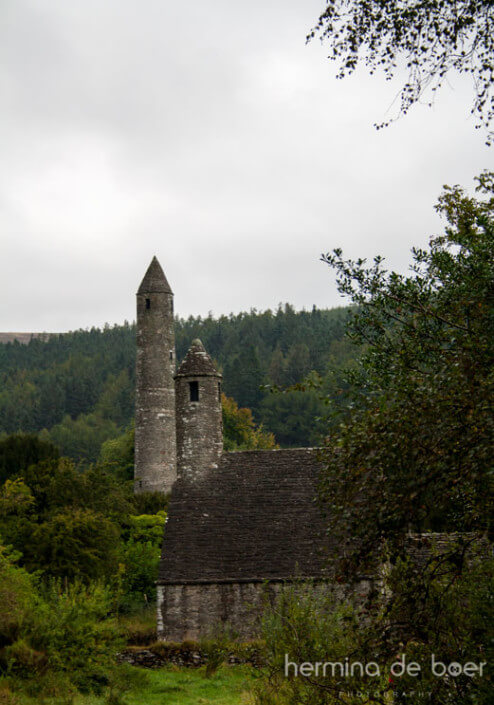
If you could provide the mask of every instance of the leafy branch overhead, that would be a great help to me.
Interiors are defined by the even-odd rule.
[[[427,95],[426,101],[430,106],[450,70],[471,76],[474,94],[471,112],[477,119],[476,127],[484,127],[488,130],[487,143],[492,143],[494,133],[489,129],[494,115],[494,99],[491,94],[494,77],[494,4],[489,0],[336,0],[327,4],[316,25],[307,37],[308,42],[316,36],[331,46],[328,58],[339,63],[337,78],[345,78],[363,63],[371,72],[383,71],[387,80],[393,79],[404,63],[409,75],[400,92],[400,114],[406,114],[411,107]],[[389,124],[389,120],[377,125],[378,129]]]

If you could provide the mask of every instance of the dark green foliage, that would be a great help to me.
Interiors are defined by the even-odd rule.
[[[134,367],[135,355],[135,328],[126,323],[124,325],[51,336],[47,339],[33,338],[27,346],[11,343],[0,345],[0,428],[9,434],[18,430],[38,431],[61,422],[66,414],[74,420],[77,416],[91,412],[101,398],[101,406],[98,415],[119,424],[124,417],[129,420],[132,413],[133,390],[135,385]],[[112,410],[108,409],[110,398],[113,405]]]
[[[55,443],[60,449],[62,454],[78,461],[83,460],[93,462],[97,460],[103,443],[119,434],[119,429],[115,422],[96,413],[82,414],[73,420],[69,415],[64,416],[62,422],[54,426],[49,431],[45,429],[40,433],[40,438]]]
[[[9,478],[17,475],[30,466],[45,460],[56,459],[60,456],[58,448],[48,441],[43,441],[33,434],[23,434],[19,433],[0,440],[0,485]]]
[[[431,556],[425,565],[419,565],[409,557],[399,559],[390,572],[387,583],[393,597],[386,606],[384,618],[388,627],[388,639],[380,645],[385,657],[398,650],[407,654],[407,662],[416,661],[425,665],[421,679],[422,689],[428,694],[421,700],[417,698],[416,703],[432,702],[442,704],[468,705],[472,703],[488,705],[492,702],[493,682],[492,661],[494,654],[493,626],[494,622],[494,561],[487,545],[467,537],[460,537],[446,548],[434,546],[434,538],[430,540]],[[429,673],[432,653],[436,661],[449,664],[454,662],[484,664],[483,675],[439,678]],[[398,693],[414,689],[414,677],[394,679],[394,688]]]
[[[96,467],[91,467],[83,472],[79,471],[71,460],[64,458],[58,460],[46,461],[30,467],[19,474],[33,493],[35,500],[34,510],[37,517],[42,519],[66,506],[96,511],[108,516],[120,517],[130,513],[133,506],[133,496],[130,488],[120,482],[110,474]]]
[[[133,480],[134,476],[134,456],[135,434],[133,424],[121,435],[116,438],[109,439],[102,444],[99,457],[99,465],[123,480]]]
[[[482,677],[437,677],[430,673],[431,658],[445,663],[492,662],[493,589],[494,567],[487,538],[492,538],[493,494],[492,471],[493,424],[491,404],[493,396],[494,278],[494,175],[486,172],[478,178],[479,199],[468,196],[458,187],[446,188],[437,208],[447,221],[446,234],[432,239],[428,250],[414,250],[413,275],[404,276],[384,271],[380,257],[370,267],[362,260],[345,262],[339,250],[323,258],[337,270],[339,287],[359,308],[350,328],[353,338],[367,349],[360,362],[346,376],[351,390],[325,447],[327,466],[321,481],[321,499],[327,508],[328,530],[341,548],[332,562],[340,581],[356,585],[363,572],[383,567],[384,591],[365,603],[366,617],[343,650],[358,662],[371,659],[388,668],[400,653],[422,665],[420,680],[409,677],[359,684],[359,690],[375,694],[376,702],[448,703],[488,705],[492,700],[492,675],[488,668]],[[342,641],[329,625],[321,631],[321,619],[308,601],[304,612],[296,601],[288,619],[275,613],[270,661],[279,690],[261,689],[262,703],[296,704],[339,703],[340,684],[318,679],[281,681],[279,658],[289,647],[301,661],[332,661],[334,646]]]
[[[27,346],[16,343],[0,344],[0,432],[13,433],[18,431],[41,432],[41,438],[58,446],[63,454],[76,460],[95,461],[99,456],[102,443],[111,442],[108,451],[116,463],[116,455],[120,455],[122,477],[131,477],[130,445],[122,438],[119,447],[110,447],[121,433],[130,426],[133,415],[135,379],[135,326],[125,325],[48,337],[45,341],[34,337]],[[253,312],[227,316],[176,320],[177,359],[182,359],[193,338],[199,337],[222,370],[224,391],[236,401],[241,408],[251,408],[255,421],[271,431],[264,414],[264,402],[269,395],[260,385],[284,386],[300,382],[310,370],[326,375],[328,358],[332,356],[336,366],[350,354],[343,341],[345,325],[352,313],[347,309],[296,311],[288,304],[275,311]],[[274,419],[277,429],[281,431],[282,445],[307,445],[314,437],[309,410],[298,405],[297,414],[305,414],[295,432],[279,418]],[[274,411],[272,406],[267,413],[272,420]]]
[[[134,408],[133,397],[133,393],[128,393],[132,389],[128,371],[129,370],[125,369],[117,375],[110,374],[107,378],[101,394],[98,399],[95,409],[96,414],[103,418],[110,419],[118,426],[125,426],[133,415]]]
[[[325,413],[325,408],[318,395],[315,391],[308,391],[304,393],[297,391],[289,391],[282,393],[275,393],[265,397],[262,403],[261,413],[267,427],[273,432],[274,436],[281,446],[293,445],[302,447],[320,445],[320,438],[327,425],[318,418]]]
[[[271,449],[277,447],[273,434],[268,432],[264,431],[262,425],[256,428],[251,410],[247,408],[240,409],[234,400],[222,395],[223,442],[225,451],[263,449]]]
[[[21,684],[27,693],[39,697],[46,695],[67,697],[78,690],[98,692],[108,683],[115,668],[114,658],[121,643],[117,623],[112,617],[113,600],[110,592],[100,584],[85,586],[78,583],[63,587],[59,582],[53,581],[44,586],[15,563],[15,558],[1,545],[0,550],[0,595],[2,606],[0,613],[0,675],[8,676],[10,684]]]
[[[169,496],[159,492],[148,492],[144,493],[140,493],[133,496],[133,503],[135,508],[134,513],[138,515],[144,515],[157,514],[161,511],[166,511],[168,506]]]
[[[257,350],[253,345],[249,345],[236,356],[225,364],[224,375],[224,385],[225,393],[237,400],[242,400],[240,403],[244,406],[251,409],[253,413],[257,416],[259,411],[259,407],[263,394],[260,387],[268,381],[264,374]]]
[[[304,597],[290,593],[277,609],[268,611],[265,634],[268,646],[268,676],[259,689],[258,705],[330,705],[342,702],[340,690],[358,692],[344,702],[362,702],[362,693],[375,703],[487,705],[492,701],[493,598],[494,566],[487,537],[492,538],[493,495],[492,470],[493,424],[492,418],[494,339],[494,174],[484,173],[478,178],[479,199],[468,196],[458,187],[445,188],[437,209],[447,220],[446,234],[432,239],[428,250],[415,250],[412,276],[386,272],[379,257],[368,267],[364,260],[346,261],[338,250],[323,259],[337,269],[339,289],[359,307],[349,329],[354,340],[366,348],[362,358],[342,377],[346,385],[325,445],[326,468],[321,479],[321,499],[327,510],[328,531],[341,549],[331,559],[338,581],[359,591],[361,575],[379,569],[384,589],[364,599],[365,620],[346,615],[343,592],[335,593],[327,606],[314,599],[312,586]],[[380,679],[285,678],[282,671],[285,652],[296,662],[375,661],[380,667]],[[486,663],[483,677],[435,677],[430,668],[433,653],[437,662]],[[391,664],[401,655],[421,665],[421,677],[388,677]]]
[[[25,546],[25,560],[30,569],[46,569],[52,576],[67,578],[72,581],[76,578],[86,581],[111,578],[117,569],[119,528],[113,521],[89,509],[76,509],[72,508],[68,511],[61,511],[35,527],[30,538],[33,547]]]
[[[20,564],[32,572],[38,570],[44,581],[51,578],[88,584],[98,579],[112,585],[115,604],[119,604],[121,610],[129,612],[144,608],[155,599],[159,557],[166,514],[167,497],[159,493],[134,495],[132,489],[133,483],[122,480],[119,473],[101,466],[92,467],[80,472],[69,459],[64,458],[31,465],[17,477],[9,480],[0,488],[0,535],[19,552]]]
[[[8,543],[22,554],[22,564],[32,571],[39,570],[45,575],[72,580],[76,578],[87,582],[96,578],[110,579],[114,574],[117,567],[121,528],[134,508],[131,488],[123,485],[110,475],[98,469],[91,468],[84,472],[79,472],[67,458],[39,463],[23,471],[15,483],[7,481],[0,491],[0,532]]]
[[[300,582],[296,584],[285,585],[276,606],[267,606],[263,619],[262,634],[265,641],[265,656],[266,666],[256,686],[256,704],[261,705],[335,705],[342,702],[348,703],[369,702],[362,697],[348,700],[340,698],[342,692],[365,693],[372,689],[373,693],[385,689],[386,677],[374,678],[359,677],[359,673],[347,677],[336,670],[305,677],[295,673],[293,666],[286,670],[285,660],[298,665],[305,663],[343,663],[351,656],[356,660],[368,661],[375,660],[368,631],[361,627],[361,616],[350,601],[345,600],[327,585]],[[384,703],[388,701],[377,699],[376,703]]]
[[[126,613],[141,611],[156,602],[156,583],[166,516],[165,511],[160,511],[156,514],[130,516],[127,532],[127,541],[121,546],[120,559],[123,569],[121,583],[122,595],[120,601],[120,609]]]
[[[34,605],[34,595],[33,578],[24,570],[15,564],[19,556],[0,543],[0,603],[3,607],[0,611],[0,657],[5,646],[14,642],[19,636],[20,626],[25,620],[27,615]]]
[[[342,259],[340,251],[325,259],[338,270],[340,290],[361,307],[352,324],[352,334],[357,342],[366,342],[367,350],[358,369],[348,379],[353,384],[352,405],[339,433],[330,436],[327,445],[328,469],[323,487],[324,498],[331,508],[331,529],[343,540],[354,536],[361,556],[366,556],[385,535],[393,555],[402,551],[407,532],[429,529],[486,532],[492,530],[492,452],[494,432],[491,404],[493,396],[494,282],[494,176],[486,173],[479,178],[479,191],[485,196],[482,201],[465,195],[459,187],[447,188],[439,202],[438,211],[447,218],[446,235],[432,239],[429,250],[414,250],[414,273],[409,277],[383,271],[379,257],[369,269],[363,261],[349,262]]]
[[[285,384],[292,385],[302,381],[308,375],[311,370],[310,361],[310,352],[308,346],[304,343],[298,343],[291,347],[285,361]]]
[[[121,559],[125,565],[122,581],[122,593],[119,604],[121,612],[125,614],[135,614],[156,603],[156,584],[160,555],[162,536],[157,544],[149,541],[137,541],[132,539],[126,543],[121,553]]]
[[[433,702],[438,705],[489,705],[492,701],[493,619],[494,562],[485,552],[464,544],[450,544],[447,554],[442,549],[436,555],[429,544],[429,559],[422,565],[409,557],[398,561],[385,576],[384,587],[389,599],[364,603],[365,608],[355,606],[354,599],[345,598],[343,591],[310,584],[286,587],[279,602],[266,610],[262,632],[266,643],[266,666],[256,688],[258,705],[338,705],[343,702],[355,705],[362,702],[379,703],[405,702],[420,705]],[[432,654],[437,663],[485,664],[482,676],[436,677],[431,670]],[[292,664],[349,664],[347,675],[338,665],[302,675],[290,667],[286,677],[285,662],[287,658]],[[405,663],[417,662],[420,667],[420,676],[392,675],[390,668],[405,654]],[[458,553],[467,550],[469,568],[462,573],[457,562]],[[373,675],[362,674],[358,665],[351,670],[352,664],[371,664],[378,665],[370,671]]]

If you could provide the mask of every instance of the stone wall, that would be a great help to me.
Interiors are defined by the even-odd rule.
[[[198,640],[214,634],[218,626],[227,624],[238,639],[256,639],[259,635],[262,612],[267,605],[273,605],[285,587],[293,585],[291,581],[274,581],[268,582],[259,580],[255,582],[237,582],[202,583],[174,585],[158,585],[157,603],[158,607],[157,632],[158,639],[162,641],[179,642],[186,640]],[[353,593],[354,598],[361,600],[365,598],[372,586],[372,581],[363,579]],[[301,583],[302,589],[307,589],[307,585],[316,592],[328,590],[328,581],[315,581],[311,583]],[[345,588],[340,587],[343,594]]]
[[[196,668],[207,664],[209,659],[208,646],[199,642],[187,641],[182,643],[162,642],[151,644],[145,647],[128,647],[117,655],[117,660],[121,663],[126,663],[135,666],[154,669],[162,668],[171,664],[181,667]],[[254,642],[250,641],[245,643],[237,642],[231,644],[231,650],[225,654],[225,662],[230,665],[249,664],[260,668],[264,662],[264,652],[262,642]]]
[[[273,601],[283,586],[281,582],[267,584],[263,582],[226,582],[210,584],[158,585],[158,618],[157,631],[159,640],[172,641],[197,640],[206,636],[218,625],[227,623],[240,639],[254,638],[259,633],[259,618],[266,600]]]

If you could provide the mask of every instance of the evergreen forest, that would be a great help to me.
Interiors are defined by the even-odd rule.
[[[314,445],[328,425],[319,420],[325,416],[327,407],[316,388],[302,392],[285,388],[300,385],[310,374],[327,395],[337,396],[337,369],[357,357],[357,349],[345,337],[345,328],[351,316],[351,310],[343,307],[329,310],[296,311],[286,303],[275,311],[241,313],[217,317],[176,319],[176,338],[177,360],[182,360],[193,338],[200,338],[223,374],[225,394],[241,408],[251,409],[255,423],[274,434],[277,443],[283,447]],[[135,324],[125,324],[48,336],[34,337],[25,345],[16,341],[0,344],[0,434],[8,435],[16,432],[34,433],[56,445],[63,455],[78,461],[96,462],[103,442],[118,436],[132,424],[134,410],[135,366]]]

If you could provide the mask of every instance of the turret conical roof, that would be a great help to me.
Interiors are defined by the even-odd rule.
[[[195,376],[212,376],[219,377],[223,376],[217,370],[213,362],[199,339],[194,339],[184,359],[178,369],[176,377]]]
[[[162,268],[156,256],[154,256],[149,266],[137,292],[138,294],[157,293],[173,293],[169,285]]]

